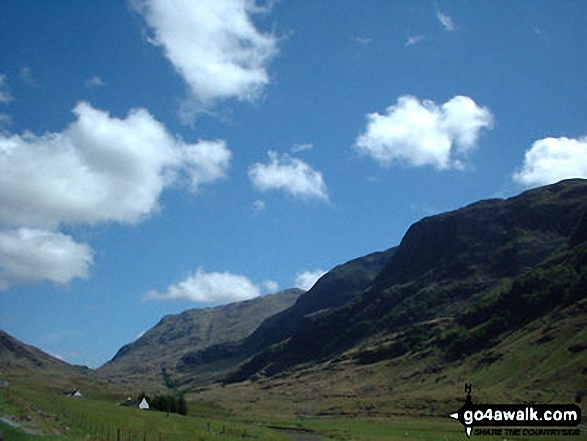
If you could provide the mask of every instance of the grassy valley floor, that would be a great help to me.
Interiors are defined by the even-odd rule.
[[[450,419],[438,407],[436,416],[417,417],[419,410],[406,406],[404,415],[386,416],[369,416],[367,407],[355,415],[295,415],[287,410],[286,402],[291,401],[290,410],[311,412],[311,405],[282,398],[264,399],[269,396],[260,393],[253,406],[233,411],[202,401],[188,401],[188,416],[129,408],[118,405],[116,396],[100,396],[99,391],[90,392],[82,399],[63,396],[42,388],[33,389],[12,385],[3,389],[0,398],[0,412],[4,421],[0,421],[0,431],[4,440],[43,441],[65,440],[128,441],[146,441],[231,440],[256,439],[272,441],[305,441],[334,440],[364,441],[403,440],[466,440],[463,428],[459,423]],[[454,399],[447,401],[446,406],[455,412],[462,402],[455,392]],[[506,437],[513,440],[553,440],[557,437],[521,437]],[[225,388],[224,392],[238,400],[239,386]]]

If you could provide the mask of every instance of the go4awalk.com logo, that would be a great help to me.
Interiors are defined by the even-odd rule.
[[[465,384],[466,398],[465,402],[458,411],[449,415],[463,424],[468,438],[472,435],[527,436],[580,436],[581,430],[576,427],[581,421],[581,409],[575,404],[474,404],[471,397],[472,384]]]

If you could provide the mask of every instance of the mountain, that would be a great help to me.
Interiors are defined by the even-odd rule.
[[[24,343],[0,329],[0,386],[9,385],[12,391],[24,389],[35,390],[35,393],[47,393],[51,397],[78,390],[82,392],[84,397],[120,400],[121,392],[119,385],[98,378],[93,370],[85,366],[71,365],[33,346]],[[44,420],[47,415],[37,410],[29,404],[24,404],[22,409],[19,405],[21,416],[25,409],[30,409],[28,415],[32,414],[33,422],[41,413]]]
[[[24,343],[0,329],[0,383],[7,381],[12,385],[16,385],[47,389],[57,393],[79,389],[85,391],[100,391],[100,393],[110,393],[108,385],[96,381],[92,371],[88,367],[71,365],[33,346]]]
[[[269,313],[240,337],[205,338],[192,319],[170,316],[120,353],[99,371],[120,382],[143,381],[147,384],[164,384],[191,394],[189,398],[213,401],[225,407],[258,412],[265,404],[268,412],[280,411],[304,414],[358,413],[379,414],[421,412],[437,415],[447,413],[461,400],[462,382],[473,381],[482,388],[481,398],[540,400],[564,396],[566,401],[587,393],[584,389],[587,358],[587,247],[587,181],[575,179],[531,190],[511,198],[480,201],[460,209],[422,219],[409,228],[399,246],[352,260],[329,271],[309,290],[276,313]]]
[[[412,414],[442,416],[455,411],[463,402],[463,383],[472,382],[476,402],[572,402],[586,396],[587,360],[587,180],[570,180],[525,192],[513,198],[481,201],[455,211],[425,218],[412,226],[372,282],[361,294],[344,304],[305,315],[297,327],[282,341],[258,350],[228,376],[222,384],[199,389],[191,398],[212,401],[221,406],[239,411],[273,414],[279,412],[306,415],[356,414],[381,415]],[[297,303],[313,293],[311,289]]]
[[[209,347],[213,345],[240,340],[246,337],[256,329],[263,320],[291,306],[304,291],[297,289],[290,289],[278,293],[241,302],[210,308],[188,310],[178,314],[165,316],[159,323],[135,341],[122,347],[113,358],[97,370],[99,376],[116,382],[138,385],[147,389],[164,386],[175,388],[175,380],[173,376],[176,364],[188,353]]]
[[[395,247],[383,252],[377,252],[358,258],[337,266],[321,277],[309,291],[300,297],[293,306],[276,315],[265,320],[253,334],[244,343],[248,349],[268,346],[288,338],[302,323],[304,317],[310,314],[341,306],[358,297],[372,282],[395,252]]]
[[[478,202],[458,210],[426,218],[412,225],[370,287],[358,298],[340,307],[305,316],[303,322],[280,344],[260,351],[228,378],[229,382],[276,375],[308,362],[316,363],[335,358],[348,351],[363,346],[370,349],[354,352],[357,362],[366,364],[395,358],[427,348],[441,354],[441,362],[446,363],[467,356],[493,344],[505,333],[512,332],[556,307],[566,307],[586,293],[580,289],[583,267],[578,257],[569,248],[572,242],[584,239],[585,214],[587,210],[587,180],[570,180],[549,186],[528,191],[518,196],[504,200],[496,199]],[[556,283],[556,294],[549,292],[550,283]],[[580,262],[574,265],[565,263],[571,258]],[[569,290],[574,293],[562,295],[561,290]],[[378,342],[375,350],[370,341]]]
[[[187,353],[179,361],[175,369],[183,376],[182,387],[187,388],[207,382],[210,377],[209,373],[223,368],[222,376],[228,375],[234,368],[259,351],[263,351],[291,337],[294,332],[302,326],[306,316],[340,307],[357,298],[369,287],[396,249],[392,248],[386,251],[373,253],[337,266],[319,279],[309,291],[301,295],[292,306],[268,318],[249,336],[243,340],[218,344]],[[230,369],[226,370],[227,365]]]
[[[72,366],[61,360],[44,352],[37,348],[26,344],[13,337],[4,331],[0,329],[0,373],[4,373],[8,371],[12,371],[28,369],[38,369],[47,370],[56,368],[59,369],[74,369]]]

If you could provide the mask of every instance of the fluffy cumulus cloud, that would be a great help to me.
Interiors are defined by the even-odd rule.
[[[279,190],[287,192],[294,196],[309,199],[317,199],[328,200],[328,192],[322,174],[303,161],[288,154],[284,154],[280,156],[277,152],[272,151],[268,152],[270,161],[266,164],[258,163],[253,164],[249,169],[249,176],[254,186],[261,191]]]
[[[93,262],[93,250],[87,245],[74,242],[71,237],[58,233],[35,229],[20,228],[16,230],[0,232],[0,289],[6,289],[15,284],[35,282],[44,279],[63,284],[74,278],[87,278],[89,274],[89,268]]]
[[[432,166],[441,171],[452,168],[461,169],[464,165],[463,160],[476,145],[481,128],[491,128],[493,117],[488,108],[480,107],[469,97],[457,96],[442,105],[427,100],[421,101],[412,96],[401,96],[396,105],[388,107],[385,114],[373,113],[367,115],[367,123],[365,131],[356,139],[355,147],[359,153],[370,156],[383,166],[389,166],[395,163],[418,167],[423,166]]]
[[[87,245],[75,244],[72,239],[57,233],[60,225],[81,223],[92,224],[108,221],[136,224],[159,209],[158,199],[164,189],[177,182],[185,182],[195,191],[200,185],[218,180],[224,176],[229,166],[231,154],[223,141],[200,141],[191,145],[173,136],[144,109],[133,109],[125,119],[116,118],[85,103],[79,103],[74,110],[76,120],[63,131],[39,136],[27,132],[21,135],[0,134],[0,225],[11,240],[11,247],[20,242],[25,256],[33,236],[39,241],[59,245],[63,251],[60,256],[70,255],[79,257],[79,262],[64,276],[53,277],[54,271],[45,271],[41,265],[31,264],[32,271],[37,267],[39,276],[62,283],[85,274],[89,263]],[[16,273],[12,261],[20,269],[27,259],[18,261],[18,253],[4,250],[0,268],[3,274]],[[50,253],[40,255],[52,260]],[[31,276],[21,280],[35,279]],[[32,237],[30,231],[37,231]]]
[[[295,283],[294,282],[295,287],[302,289],[307,291],[313,287],[313,286],[326,272],[320,269],[316,269],[318,270],[301,272],[296,274]]]
[[[203,141],[193,144],[188,144],[172,136],[145,109],[135,109],[124,119],[115,118],[84,103],[79,103],[73,111],[78,119],[62,132],[38,136],[28,133],[22,135],[0,136],[0,221],[11,225],[54,228],[61,223],[93,223],[107,221],[136,223],[158,210],[158,199],[163,189],[181,178],[188,179],[193,189],[204,183],[214,181],[224,176],[230,161],[231,154],[223,141]]]
[[[145,300],[176,300],[191,301],[201,303],[234,302],[246,300],[259,296],[261,292],[260,288],[246,277],[228,272],[206,272],[200,267],[194,275],[189,276],[186,280],[168,287],[166,293],[160,293],[156,291],[151,291],[145,296]]]
[[[514,173],[514,180],[523,185],[529,187],[539,186],[554,183],[564,179],[575,178],[587,178],[587,137],[576,139],[562,138],[546,138],[535,142],[525,155],[522,167]]]
[[[269,9],[258,6],[254,0],[179,0],[171,2],[166,0],[132,0],[131,4],[145,19],[153,34],[151,39],[152,43],[162,47],[165,55],[189,86],[194,96],[203,102],[234,97],[243,100],[256,98],[269,81],[267,65],[277,51],[276,36],[258,31],[251,19],[253,15],[265,12]]]
[[[267,293],[272,294],[270,293],[275,293],[277,292],[279,288],[279,284],[275,281],[271,280],[265,280],[263,283],[263,287],[264,287]]]

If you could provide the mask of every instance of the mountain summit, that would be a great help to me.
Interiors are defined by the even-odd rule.
[[[526,192],[506,200],[494,199],[475,203],[458,210],[426,218],[412,225],[385,265],[362,295],[342,306],[319,314],[308,315],[296,330],[276,348],[261,351],[230,378],[230,382],[244,380],[254,374],[274,375],[302,363],[325,361],[373,340],[392,339],[379,352],[371,350],[361,356],[362,361],[394,358],[405,353],[422,349],[424,345],[437,347],[447,360],[459,357],[459,349],[465,355],[489,344],[502,333],[509,332],[545,312],[542,304],[563,306],[570,300],[545,293],[526,303],[520,300],[519,284],[531,275],[533,269],[543,268],[547,261],[567,252],[571,237],[583,237],[578,229],[584,223],[587,210],[587,180],[571,180]],[[526,316],[527,320],[519,320],[518,326],[495,319],[490,321],[492,307],[501,314]],[[485,321],[486,336],[479,335],[477,345],[463,337]],[[485,312],[478,323],[471,323],[471,311]],[[513,308],[531,308],[512,312],[506,303],[499,308],[496,303],[507,299]],[[580,266],[567,269],[575,273],[576,283],[581,281]],[[461,334],[447,332],[446,326],[456,328]],[[544,289],[549,287],[528,286],[527,290]],[[311,289],[298,302],[313,294]]]
[[[410,227],[397,247],[363,256],[337,266],[319,279],[309,291],[293,290],[225,306],[190,310],[163,318],[158,324],[134,342],[121,348],[115,356],[95,373],[98,379],[137,389],[187,392],[227,407],[256,404],[265,397],[267,403],[305,403],[302,415],[313,402],[312,413],[396,412],[408,405],[436,414],[442,401],[449,412],[454,404],[454,392],[465,381],[473,381],[493,397],[511,398],[499,390],[519,394],[518,399],[539,400],[552,392],[569,398],[584,394],[587,331],[583,325],[587,319],[587,180],[574,179],[524,192],[512,198],[483,200],[454,211],[424,218]],[[0,332],[0,356],[5,366],[23,366],[28,369],[61,366],[61,362],[15,341]]]
[[[206,348],[213,345],[240,340],[248,336],[267,318],[276,314],[292,305],[304,291],[299,289],[290,289],[278,293],[221,306],[199,309],[191,309],[178,314],[165,316],[156,326],[146,332],[135,341],[122,347],[111,360],[97,370],[100,375],[112,380],[116,380],[126,383],[140,384],[151,389],[155,384],[174,386],[168,372],[173,372],[178,361],[187,353]]]

